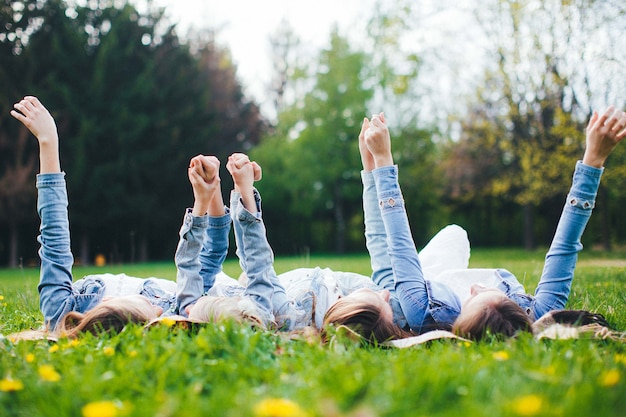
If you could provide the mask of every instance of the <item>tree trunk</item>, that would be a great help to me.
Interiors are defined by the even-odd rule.
[[[19,238],[18,227],[16,222],[9,222],[10,234],[10,242],[9,255],[8,266],[11,268],[16,268],[18,265],[18,254]]]
[[[89,243],[89,239],[88,234],[84,233],[81,235],[80,244],[80,261],[81,265],[88,265],[90,264]]]
[[[341,191],[341,182],[336,182],[334,189],[334,216],[335,220],[336,230],[334,231],[336,239],[336,250],[338,254],[345,254],[346,226],[345,217],[343,211],[343,197]]]
[[[148,242],[144,235],[141,237],[139,248],[139,262],[144,263],[148,261]]]
[[[526,250],[531,250],[535,249],[535,240],[533,224],[534,220],[533,217],[532,206],[529,204],[524,204],[523,209],[523,223],[524,231],[523,236],[524,242],[524,246]]]
[[[602,243],[603,247],[606,251],[610,251],[612,249],[611,240],[611,230],[610,217],[608,193],[605,187],[600,187],[598,192],[598,196],[599,204],[601,212],[601,219],[602,227],[601,225],[602,235]]]

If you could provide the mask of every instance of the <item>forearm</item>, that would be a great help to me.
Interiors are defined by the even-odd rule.
[[[240,204],[234,216],[235,227],[240,228],[241,238],[239,243],[242,247],[242,251],[245,255],[244,266],[248,281],[244,294],[254,300],[264,313],[271,317],[273,309],[272,300],[274,289],[273,282],[278,282],[273,266],[274,254],[267,240],[265,227],[260,217],[245,208]],[[255,192],[254,212],[260,213],[260,196]]]
[[[203,281],[203,294],[211,289],[215,282],[215,277],[221,270],[228,253],[229,241],[229,234],[231,226],[231,220],[229,211],[222,205],[222,215],[210,215],[208,219],[208,227],[204,236],[202,247],[199,256],[201,266],[200,275]],[[209,214],[216,212],[209,210]]]
[[[65,305],[73,295],[72,286],[72,274],[73,256],[71,252],[69,224],[67,209],[68,203],[65,179],[65,173],[49,173],[37,175],[38,202],[38,213],[41,220],[39,240],[40,245],[39,254],[41,260],[40,277],[38,288],[40,299],[40,307],[46,323],[54,327]]]
[[[390,258],[394,276],[396,294],[411,328],[420,328],[426,314],[428,306],[428,295],[426,289],[426,285],[418,255],[411,233],[404,202],[398,182],[397,166],[391,166],[377,169],[373,172],[376,183],[380,208],[386,232]]]
[[[569,192],[549,250],[547,254],[541,279],[535,293],[535,313],[537,318],[549,311],[564,308],[569,296],[578,254],[583,247],[581,238],[592,212],[603,169],[585,165],[579,161],[574,172],[572,186]]]
[[[197,301],[204,291],[203,279],[200,274],[201,266],[199,256],[202,246],[203,239],[208,225],[208,216],[195,216],[188,210],[185,214],[183,223],[179,235],[180,236],[175,256],[175,261],[177,268],[177,309],[181,315],[187,316],[186,308]]]
[[[378,197],[374,178],[370,172],[362,171],[361,175],[363,184],[363,204],[366,245],[370,258],[373,282],[382,288],[390,291],[395,292],[395,285],[393,277],[393,272],[388,252],[387,241],[387,237],[384,224],[378,202]]]

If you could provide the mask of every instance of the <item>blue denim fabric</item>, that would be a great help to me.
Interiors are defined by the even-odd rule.
[[[254,216],[242,207],[239,193],[235,192],[231,193],[230,205],[233,213],[242,213],[245,222],[255,225],[258,230],[254,233],[247,232],[239,221],[234,222],[235,237],[240,265],[250,281],[253,274],[262,278],[262,282],[271,282],[273,289],[271,303],[278,328],[284,330],[294,330],[309,326],[322,327],[324,315],[330,306],[342,295],[346,295],[360,288],[381,289],[368,278],[357,274],[332,271],[328,269],[312,268],[301,268],[277,276],[273,267],[273,252],[266,238],[265,230],[261,218],[261,197],[255,189],[255,198],[259,215]]]
[[[59,320],[71,311],[83,312],[92,308],[101,301],[104,287],[101,282],[93,281],[83,286],[80,293],[75,291],[72,285],[72,274],[73,256],[71,252],[69,223],[67,210],[68,202],[64,173],[38,174],[37,179],[38,198],[37,209],[41,222],[38,240],[40,244],[39,255],[41,260],[40,277],[38,288],[40,296],[40,309],[44,316],[45,325],[51,329],[55,328]]]
[[[412,330],[419,333],[437,328],[450,329],[460,312],[461,304],[457,295],[444,283],[425,280],[417,251],[412,238],[401,191],[398,182],[398,170],[396,166],[378,168],[372,172],[378,192],[379,207],[381,211],[386,232],[390,258],[394,274],[396,292],[409,325]],[[502,279],[500,289],[529,313],[532,318],[536,318],[553,309],[563,308],[569,295],[578,252],[583,248],[580,239],[595,204],[595,198],[601,175],[603,170],[584,165],[579,161],[576,166],[572,185],[551,246],[547,255],[543,273],[534,297],[520,292],[523,288],[517,279],[507,270],[496,270]]]
[[[186,308],[197,301],[200,297],[213,287],[216,275],[220,272],[228,250],[228,237],[230,230],[231,220],[229,212],[222,216],[193,216],[191,210],[187,208],[179,234],[179,240],[175,256],[175,261],[177,268],[177,313],[187,318]]]
[[[550,248],[546,256],[541,279],[535,291],[533,309],[536,319],[549,311],[564,308],[569,296],[578,254],[584,248],[580,240],[595,206],[595,200],[604,168],[597,168],[586,165],[578,160],[573,177],[573,183],[568,195]]]
[[[242,270],[246,273],[248,281],[245,289],[244,295],[254,300],[266,318],[268,323],[275,322],[273,307],[273,298],[278,281],[273,268],[274,255],[266,236],[266,231],[261,214],[261,199],[259,194],[255,189],[254,194],[257,207],[257,216],[251,213],[242,205],[240,193],[231,192],[231,211],[237,246],[237,252]]]
[[[40,244],[39,255],[41,260],[40,277],[38,288],[40,296],[40,309],[44,317],[45,326],[50,329],[55,329],[60,319],[72,310],[83,313],[91,309],[101,302],[105,288],[104,282],[97,278],[88,276],[74,283],[72,274],[73,256],[71,252],[69,223],[67,210],[68,202],[65,178],[65,173],[38,174],[37,179],[38,198],[37,209],[41,222],[38,240]],[[147,279],[139,289],[139,293],[147,297],[152,304],[161,306],[165,314],[171,314],[175,306],[174,295],[162,291],[154,281]]]
[[[366,246],[369,252],[372,271],[372,281],[381,289],[387,289],[390,293],[390,298],[389,303],[392,309],[394,323],[404,329],[407,325],[406,319],[397,296],[391,259],[388,250],[385,227],[379,207],[377,190],[375,181],[372,172],[365,171],[361,171],[361,177],[363,185],[363,204]]]

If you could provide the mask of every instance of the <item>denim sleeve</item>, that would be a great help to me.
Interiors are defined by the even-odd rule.
[[[237,243],[240,260],[248,279],[244,295],[253,299],[266,317],[266,325],[273,321],[273,305],[274,285],[280,285],[273,267],[274,255],[266,236],[266,230],[260,214],[260,196],[255,189],[255,198],[259,215],[254,215],[244,208],[240,201],[236,202],[236,207],[231,206],[236,236],[239,236]]]
[[[266,238],[264,231],[253,239],[261,239],[260,243],[271,255],[271,264],[265,263],[265,275],[272,285],[271,306],[275,321],[279,328],[283,330],[292,330],[298,325],[297,318],[303,314],[298,311],[294,301],[288,298],[285,287],[277,275],[273,267],[273,255],[272,250]],[[244,245],[243,239],[244,228],[241,222],[235,220],[234,224],[235,238],[237,247],[236,252],[242,270],[248,274],[248,258],[246,248],[250,244]],[[241,195],[237,192],[231,193],[231,209],[233,213],[241,210],[240,205],[240,201]],[[257,190],[255,190],[255,198],[258,212],[261,213],[261,197]],[[257,266],[253,264],[252,269],[257,270]],[[263,216],[257,216],[260,220]]]
[[[376,184],[380,209],[387,236],[388,249],[394,276],[396,293],[409,326],[416,331],[420,331],[429,313],[428,309],[429,303],[426,284],[416,248],[411,233],[403,198],[398,181],[398,171],[397,166],[381,167],[372,171]]]
[[[201,266],[199,255],[202,247],[202,243],[209,223],[209,216],[203,216],[199,217],[191,214],[191,210],[187,208],[179,234],[179,240],[175,256],[175,262],[177,269],[177,290],[176,301],[178,313],[186,317],[187,315],[185,308],[194,303],[204,292],[204,287],[203,280],[200,274]]]
[[[569,296],[578,254],[583,247],[581,238],[595,205],[595,200],[603,169],[585,165],[578,160],[573,177],[573,182],[566,201],[552,242],[546,257],[543,272],[535,294],[534,313],[537,318],[552,310],[564,308]]]
[[[38,214],[41,220],[38,242],[40,243],[39,255],[41,260],[40,279],[38,290],[40,297],[40,308],[47,326],[54,328],[60,318],[73,309],[74,301],[74,295],[72,287],[72,274],[73,256],[71,252],[68,212],[68,200],[64,173],[38,174],[37,179],[38,198],[37,205]]]
[[[387,246],[385,226],[382,217],[381,212],[378,206],[378,198],[375,180],[372,173],[367,171],[361,171],[361,175],[363,186],[363,205],[366,245],[370,258],[372,273],[372,281],[382,289],[386,289],[395,295],[395,288],[392,269]]]
[[[204,236],[203,242],[199,257],[201,266],[200,272],[203,282],[203,293],[207,292],[214,286],[216,275],[222,271],[222,267],[228,253],[230,227],[232,223],[229,209],[225,207],[225,214],[222,216],[210,216],[208,227]]]

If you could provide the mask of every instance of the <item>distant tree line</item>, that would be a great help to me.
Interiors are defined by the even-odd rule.
[[[34,175],[38,167],[36,141],[8,114],[13,104],[26,94],[37,95],[54,113],[60,135],[62,164],[67,173],[73,246],[77,260],[89,264],[98,252],[111,261],[129,262],[171,258],[177,241],[177,230],[185,207],[192,203],[192,194],[185,174],[189,159],[199,153],[214,154],[223,159],[232,152],[248,149],[258,143],[265,123],[256,105],[244,96],[228,53],[209,39],[198,45],[182,43],[172,27],[164,27],[162,9],[140,14],[130,3],[116,8],[113,1],[89,2],[89,6],[71,6],[60,0],[42,1],[6,1],[0,7],[0,83],[3,87],[0,102],[0,260],[11,265],[36,259],[36,239],[38,224],[35,207]]]
[[[36,142],[8,113],[13,104],[25,94],[39,95],[58,121],[62,162],[68,178],[73,249],[78,261],[90,264],[97,253],[104,254],[111,263],[172,259],[183,209],[191,204],[192,194],[185,174],[189,158],[200,153],[217,155],[222,161],[233,151],[247,152],[263,166],[265,176],[259,184],[270,242],[278,254],[341,253],[364,251],[358,134],[363,117],[384,110],[390,122],[394,152],[416,242],[422,246],[439,228],[454,221],[467,229],[473,245],[509,245],[531,247],[549,244],[570,181],[574,163],[583,153],[585,123],[598,100],[624,107],[626,80],[618,70],[625,50],[618,47],[626,31],[624,7],[598,2],[526,2],[499,0],[476,3],[477,26],[489,39],[484,70],[469,95],[456,98],[464,104],[432,101],[433,68],[451,66],[442,50],[435,52],[405,40],[419,33],[424,17],[417,5],[408,0],[382,2],[377,14],[360,28],[369,42],[357,43],[335,29],[330,33],[328,46],[314,56],[302,55],[299,41],[286,23],[270,38],[276,80],[269,92],[276,109],[276,120],[264,120],[257,105],[244,95],[228,51],[218,46],[209,32],[182,40],[158,8],[140,14],[131,4],[102,0],[80,6],[59,0],[6,1],[0,5],[0,163],[0,265],[36,262],[38,220],[35,208],[34,176],[38,168]],[[626,178],[626,150],[619,148],[611,157],[604,181],[614,183],[600,190],[597,210],[585,236],[585,245],[601,244],[607,249],[626,240],[626,222],[621,214],[626,196],[618,191]],[[605,55],[587,56],[601,38]],[[227,198],[230,177],[222,171],[223,190]]]

